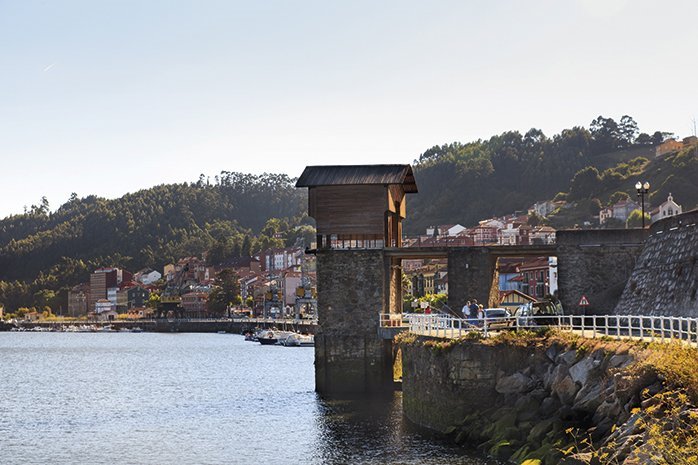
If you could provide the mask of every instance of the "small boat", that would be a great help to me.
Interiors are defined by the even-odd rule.
[[[314,335],[302,334],[296,333],[292,333],[283,341],[283,345],[289,347],[314,347]]]
[[[287,337],[293,333],[287,331],[283,331],[271,329],[261,331],[257,336],[258,341],[263,345],[268,345],[283,344]]]

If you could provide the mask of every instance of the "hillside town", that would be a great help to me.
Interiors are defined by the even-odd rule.
[[[176,316],[186,318],[219,318],[237,316],[245,316],[278,318],[283,317],[312,318],[315,314],[315,273],[313,256],[305,256],[305,250],[299,247],[268,249],[258,256],[241,258],[233,262],[210,266],[203,257],[187,257],[165,265],[161,271],[148,268],[133,272],[116,267],[98,268],[91,273],[89,281],[73,287],[68,294],[67,317],[85,317],[98,321],[107,321],[119,318],[138,319],[144,318]],[[232,272],[236,283],[234,292],[238,296],[222,306],[210,305],[209,299],[215,288],[221,285],[215,280],[225,270]],[[38,312],[31,312],[24,316],[30,319],[39,317]]]
[[[402,244],[407,247],[453,247],[476,246],[537,245],[554,245],[556,229],[544,223],[552,212],[570,207],[567,202],[546,200],[533,204],[526,213],[516,212],[508,215],[480,220],[477,225],[466,227],[460,224],[446,224],[427,227],[424,234],[406,238]],[[497,265],[500,306],[512,310],[523,303],[534,302],[555,297],[557,292],[557,257],[500,258]],[[427,304],[439,300],[435,296],[448,294],[448,266],[446,258],[426,260],[407,260],[403,262],[405,306],[406,311],[421,311]],[[641,210],[641,205],[628,197],[601,209],[599,215],[591,218],[582,225],[586,228],[599,228],[613,226],[625,227],[632,212]],[[645,207],[651,222],[683,213],[682,208],[670,193],[666,200],[653,208]],[[686,144],[695,144],[694,137],[682,143],[669,144],[664,150],[678,150]],[[661,145],[657,150],[658,157],[666,153],[660,150]]]
[[[175,316],[185,318],[219,318],[237,316],[276,318],[287,317],[312,318],[315,314],[316,277],[314,256],[301,247],[270,248],[256,256],[250,256],[214,266],[207,264],[205,257],[184,257],[173,263],[165,264],[161,270],[146,268],[133,272],[117,267],[98,268],[92,271],[89,281],[73,287],[68,294],[67,310],[63,316],[80,317],[101,321]],[[546,200],[534,204],[526,211],[484,219],[469,228],[459,224],[442,224],[428,227],[423,234],[404,237],[404,247],[445,247],[554,244],[556,230],[546,223],[550,213],[569,207],[567,202]],[[501,258],[497,264],[500,306],[512,309],[523,303],[539,301],[557,295],[557,266],[556,257]],[[448,295],[448,264],[446,259],[406,260],[403,264],[404,311],[423,311],[425,305],[440,301],[438,297]],[[632,212],[641,208],[637,201],[625,198],[603,208],[597,217],[585,222],[584,227],[601,227],[626,223]],[[211,293],[219,284],[215,278],[224,270],[230,270],[235,276],[239,298],[222,307],[209,304]],[[651,222],[682,213],[682,208],[669,193],[667,200],[652,208],[646,206]],[[29,311],[23,316],[28,319],[41,318],[41,312]]]

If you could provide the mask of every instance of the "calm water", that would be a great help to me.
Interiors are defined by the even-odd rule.
[[[245,341],[241,336],[208,334],[100,333],[0,333],[0,464],[208,464],[485,464],[481,460],[418,432],[402,419],[400,393],[387,401],[323,401],[314,393],[313,348],[268,347]]]

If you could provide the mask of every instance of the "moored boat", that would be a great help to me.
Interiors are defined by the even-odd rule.
[[[283,345],[289,347],[314,347],[314,335],[294,333],[292,333],[283,341]]]

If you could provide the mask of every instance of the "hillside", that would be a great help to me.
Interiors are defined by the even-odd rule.
[[[99,266],[121,266],[134,271],[147,266],[159,268],[164,264],[185,256],[198,255],[207,252],[212,263],[228,260],[273,246],[281,246],[294,243],[298,235],[307,235],[308,225],[304,227],[305,193],[295,187],[292,179],[285,175],[266,174],[259,176],[223,172],[211,186],[200,179],[197,183],[162,185],[109,200],[92,196],[80,199],[75,196],[53,213],[49,212],[46,202],[22,214],[8,217],[0,221],[0,303],[10,304],[26,298],[46,290],[55,291],[87,279],[90,271]]]
[[[223,171],[210,185],[202,175],[197,182],[157,186],[111,200],[91,196],[84,198],[73,197],[53,213],[45,201],[23,213],[0,220],[0,303],[10,307],[51,304],[69,286],[85,281],[92,269],[103,266],[120,266],[135,271],[146,266],[156,268],[181,257],[206,254],[209,263],[217,264],[276,246],[293,245],[303,236],[307,244],[313,237],[312,220],[305,216],[306,190],[294,188],[294,180],[285,175],[268,174],[257,176]],[[409,197],[405,233],[415,234],[434,224],[457,223],[469,226],[482,219],[524,210],[537,201],[564,197],[571,207],[557,212],[549,220],[557,228],[583,224],[620,191],[635,197],[634,185],[638,178],[652,183],[650,203],[662,202],[670,191],[686,211],[698,205],[698,158],[695,147],[655,159],[654,147],[668,135],[657,131],[651,136],[640,132],[631,117],[624,116],[619,123],[599,116],[588,128],[574,127],[551,137],[534,128],[523,134],[514,131],[465,144],[456,142],[430,148],[415,160],[414,169],[420,193]]]
[[[560,215],[554,225],[558,227],[570,227],[597,214],[601,205],[606,205],[612,195],[619,190],[635,197],[634,184],[638,179],[647,180],[652,184],[650,202],[665,200],[669,192],[688,210],[698,205],[698,190],[696,186],[696,162],[695,149],[656,159],[654,147],[669,135],[658,131],[651,136],[640,132],[631,117],[625,116],[619,124],[611,119],[600,117],[594,120],[588,129],[580,127],[565,130],[549,138],[536,128],[523,134],[513,131],[484,140],[463,144],[457,142],[431,148],[414,161],[415,173],[420,193],[408,198],[409,217],[404,228],[408,234],[419,234],[429,225],[458,223],[468,226],[476,224],[479,220],[525,210],[535,202],[559,197],[575,202],[567,217]],[[576,189],[572,179],[580,172],[590,172],[589,178],[577,177]]]

